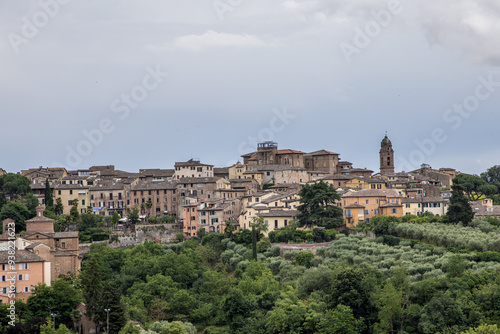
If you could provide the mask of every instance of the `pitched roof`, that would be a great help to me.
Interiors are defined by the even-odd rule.
[[[300,215],[300,211],[296,210],[270,210],[269,212],[260,214],[261,216],[266,217],[293,217],[298,215],[299,213]]]
[[[72,231],[68,232],[55,232],[54,237],[55,238],[78,238],[79,236],[79,232],[77,231]]]
[[[29,251],[16,249],[15,254],[15,262],[18,263],[41,262],[45,262],[45,260],[37,255]],[[0,264],[7,264],[10,256],[8,251],[0,251]]]
[[[339,155],[339,153],[337,153],[329,151],[323,149],[313,152],[305,154],[309,156],[322,155]]]
[[[165,177],[170,177],[174,175],[175,171],[174,169],[140,169],[139,172],[142,176]]]
[[[214,174],[228,174],[229,172],[229,167],[215,167],[213,170]]]
[[[187,178],[182,178],[175,181],[180,184],[189,183],[214,183],[221,179],[220,177],[197,177],[199,178],[193,177],[185,177]]]
[[[365,189],[361,190],[350,193],[343,195],[343,197],[401,197],[401,196],[398,191],[397,191],[393,189]]]
[[[109,190],[123,190],[125,189],[125,185],[124,184],[120,182],[104,181],[90,188],[90,191]]]
[[[42,216],[35,216],[35,217],[25,221],[30,223],[43,222],[54,222],[54,220],[46,217]]]
[[[305,154],[304,152],[295,150],[288,149],[284,149],[282,150],[277,150],[276,153],[277,155],[286,154]]]
[[[175,162],[174,167],[178,167],[195,166],[208,166],[212,167],[215,165],[204,164],[199,161],[198,161],[191,159],[186,162]]]
[[[131,190],[136,190],[134,191],[141,190],[169,190],[176,189],[177,185],[178,184],[174,182],[164,181],[157,182],[153,181],[142,181],[144,182],[140,182],[134,186],[133,186]]]

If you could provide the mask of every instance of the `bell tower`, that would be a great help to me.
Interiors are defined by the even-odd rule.
[[[388,137],[386,132],[385,138],[382,140],[381,144],[381,148],[379,153],[380,155],[380,173],[384,175],[385,174],[394,174],[395,170],[394,163],[394,151],[392,147],[392,144]]]

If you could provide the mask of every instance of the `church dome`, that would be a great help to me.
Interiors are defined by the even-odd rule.
[[[387,138],[387,134],[383,140],[382,139],[381,146],[392,146],[392,144],[388,137]]]

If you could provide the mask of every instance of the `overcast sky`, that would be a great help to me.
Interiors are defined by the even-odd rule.
[[[450,167],[469,173],[480,173],[500,162],[500,41],[500,2],[496,0],[387,1],[371,0],[196,0],[53,0],[31,1],[4,0],[0,2],[0,142],[0,167],[11,172],[41,166],[78,169],[96,165],[114,164],[117,168],[133,172],[141,168],[173,168],[174,162],[195,158],[217,166],[225,166],[238,160],[240,155],[254,151],[257,141],[274,140],[281,147],[309,152],[324,149],[340,153],[343,160],[378,171],[380,143],[387,131],[395,149],[397,169],[409,171],[424,162],[435,168]]]

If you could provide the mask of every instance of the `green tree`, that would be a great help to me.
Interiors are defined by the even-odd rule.
[[[443,266],[443,271],[450,277],[458,277],[462,275],[463,273],[467,268],[468,262],[465,258],[460,255],[456,254],[456,255],[451,256],[448,260]]]
[[[114,284],[108,283],[103,285],[102,293],[98,299],[98,303],[94,319],[101,324],[101,328],[104,332],[107,326],[107,313],[104,309],[109,309],[109,325],[110,333],[117,333],[126,323],[126,307],[121,297],[121,293]]]
[[[368,321],[371,316],[374,315],[374,309],[371,298],[371,293],[373,292],[375,283],[371,273],[368,267],[362,266],[364,267],[351,267],[343,268],[336,272],[332,281],[328,289],[326,298],[329,308],[333,308],[340,304],[347,306],[351,308],[355,317],[361,317]]]
[[[358,334],[362,332],[365,327],[363,318],[357,319],[355,318],[352,311],[350,307],[340,304],[334,309],[328,310],[318,325],[318,334]]]
[[[449,223],[456,224],[460,222],[466,226],[469,225],[474,217],[474,213],[471,206],[468,201],[467,197],[465,195],[463,186],[457,178],[453,178],[452,195],[450,199],[450,205],[447,212],[445,217],[443,219],[443,223]]]
[[[226,238],[230,238],[235,230],[236,229],[234,225],[233,225],[231,221],[227,220],[224,225],[224,234]]]
[[[140,329],[131,322],[129,322],[120,330],[119,334],[140,334]]]
[[[40,334],[72,334],[72,333],[64,324],[60,324],[58,328],[54,330],[54,324],[52,320],[48,320],[47,324],[44,324],[40,326]]]
[[[244,320],[256,307],[255,301],[249,296],[245,296],[242,291],[238,288],[232,288],[229,292],[225,294],[222,304],[222,310],[224,313],[228,324],[233,332],[234,332],[243,325]]]
[[[129,212],[127,216],[127,224],[129,224],[134,225],[140,222],[139,215],[139,211],[137,207],[133,207]]]
[[[70,216],[73,222],[77,222],[79,219],[80,215],[78,210],[78,206],[79,202],[78,199],[74,199],[73,201],[72,199],[72,206],[70,210]]]
[[[22,197],[27,194],[32,192],[30,185],[30,180],[26,176],[19,174],[8,173],[0,176],[1,193],[6,196],[11,200]]]
[[[445,293],[440,293],[436,295],[427,303],[423,309],[419,325],[422,332],[426,334],[437,333],[447,327],[458,326],[464,326],[467,322],[467,318],[458,302],[454,299],[453,299],[449,291]]]
[[[309,268],[311,265],[310,261],[314,258],[314,254],[312,252],[308,251],[301,251],[296,255],[295,259],[297,264]]]
[[[179,321],[174,321],[168,326],[163,328],[160,332],[160,334],[188,334],[188,333],[181,322]]]
[[[380,236],[390,234],[392,234],[395,226],[400,223],[400,219],[396,217],[392,216],[376,216],[371,218],[368,226],[371,230],[376,236]]]
[[[480,177],[486,182],[491,185],[493,185],[497,187],[497,193],[500,193],[500,165],[495,165],[487,170],[487,171],[480,174]]]
[[[100,272],[100,268],[98,260],[96,256],[90,256],[90,257],[82,271],[79,276],[81,281],[83,298],[84,298],[86,306],[86,315],[92,320],[97,323],[98,323],[99,312],[101,311],[100,302],[100,298],[103,291],[103,287],[102,276]]]
[[[53,193],[48,179],[46,179],[45,188],[45,205],[47,210],[54,212],[55,208],[54,206],[54,202]]]
[[[119,222],[121,218],[119,214],[115,211],[112,216],[112,220],[111,221],[114,227],[115,226],[119,223]]]
[[[265,232],[268,228],[266,224],[263,216],[258,215],[253,217],[252,216],[252,221],[250,225],[252,229],[252,255],[254,260],[258,259],[257,258],[257,242],[259,238],[260,234],[260,232]]]
[[[476,201],[483,196],[490,196],[496,193],[499,189],[494,185],[490,184],[482,178],[476,175],[463,174],[459,174],[452,181],[454,185],[458,185],[465,194],[469,201]]]
[[[202,229],[198,229],[198,231],[196,233],[198,238],[203,239],[203,238],[206,234],[206,232],[205,228],[200,228]]]
[[[151,199],[147,199],[149,200],[145,203],[145,207],[147,208],[147,214],[148,218],[150,216],[150,212],[153,204],[152,203]]]
[[[58,216],[62,215],[64,211],[64,207],[62,203],[62,199],[59,197],[57,198],[56,199],[56,203],[54,209],[54,213]]]
[[[307,226],[311,227],[314,225],[327,228],[331,228],[342,225],[342,210],[334,203],[340,199],[340,195],[336,191],[333,185],[321,181],[313,184],[307,184],[302,187],[299,193],[301,206],[300,204],[298,208],[300,213],[297,217],[299,220],[301,226]]]
[[[28,193],[22,198],[22,202],[24,203],[30,214],[30,217],[35,217],[36,215],[36,209],[39,205],[39,201],[38,200],[32,193]]]
[[[71,282],[63,278],[59,278],[49,286],[42,284],[35,287],[35,293],[30,296],[27,301],[27,310],[31,317],[45,317],[49,315],[49,306],[53,313],[57,314],[57,323],[61,323],[67,326],[73,326],[72,312],[82,300],[82,296],[79,289]]]
[[[403,324],[403,295],[402,291],[398,291],[391,282],[388,282],[381,291],[375,294],[375,304],[379,310],[379,317],[380,323],[376,326],[378,331],[382,333],[398,333]]]
[[[466,331],[459,333],[462,334],[500,334],[500,330],[497,326],[496,324],[492,325],[480,325],[479,327],[475,328],[470,328]]]
[[[10,201],[3,205],[0,211],[0,221],[9,218],[13,219],[16,222],[15,227],[16,233],[20,233],[20,232],[25,230],[26,226],[25,221],[33,217],[30,213],[28,209],[25,204],[19,201]]]
[[[298,292],[289,287],[288,290],[281,293],[280,297],[276,302],[272,310],[268,312],[265,317],[265,323],[266,333],[286,334],[289,333],[316,333],[318,324],[320,323],[324,310],[324,304],[316,302],[315,300],[304,301],[298,298]]]

